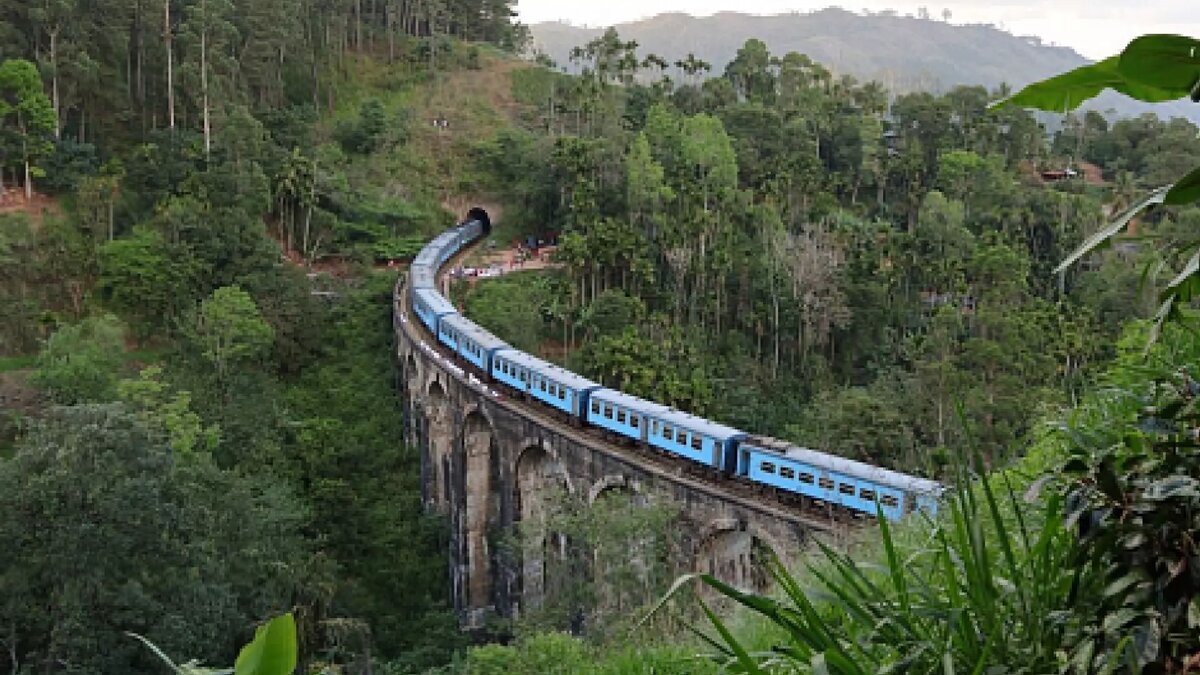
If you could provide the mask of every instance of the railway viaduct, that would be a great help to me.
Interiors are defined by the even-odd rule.
[[[552,534],[521,542],[519,555],[506,554],[499,542],[517,524],[543,520],[551,499],[572,499],[588,506],[615,495],[636,495],[646,502],[673,504],[682,515],[677,521],[678,558],[684,561],[680,572],[709,572],[739,587],[762,590],[767,580],[760,563],[767,548],[785,561],[793,558],[815,535],[836,535],[846,529],[832,514],[813,513],[743,486],[692,474],[667,458],[656,458],[634,447],[608,441],[593,430],[579,429],[478,379],[442,353],[408,307],[403,275],[394,296],[395,352],[407,441],[420,447],[422,490],[426,508],[442,513],[450,524],[449,564],[454,606],[464,628],[479,628],[489,616],[515,617],[540,606],[555,591],[547,570],[565,555],[565,544]]]

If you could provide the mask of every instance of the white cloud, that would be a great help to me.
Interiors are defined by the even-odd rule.
[[[919,7],[927,7],[933,16],[940,17],[943,9],[951,9],[953,23],[993,23],[1019,35],[1037,35],[1045,41],[1071,47],[1090,58],[1099,59],[1119,52],[1130,39],[1145,33],[1177,33],[1200,37],[1200,19],[1191,0],[987,0],[950,0],[923,2],[911,0],[851,0],[838,3],[828,0],[613,0],[585,3],[556,0],[518,0],[517,9],[524,23],[564,20],[577,25],[602,26],[644,18],[664,12],[685,12],[703,17],[723,10],[759,14],[775,14],[795,11],[808,12],[836,4],[852,11],[894,9],[902,13],[915,13]]]

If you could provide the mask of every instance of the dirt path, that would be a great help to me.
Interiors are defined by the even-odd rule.
[[[46,214],[56,214],[60,212],[60,207],[56,199],[36,192],[32,193],[32,199],[26,200],[25,194],[22,188],[18,187],[14,188],[9,187],[0,192],[0,214],[25,213],[35,228],[40,226]]]

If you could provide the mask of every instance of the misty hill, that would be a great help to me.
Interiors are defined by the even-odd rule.
[[[763,40],[774,55],[782,55],[791,50],[806,54],[837,74],[850,74],[861,80],[878,80],[894,93],[921,90],[941,92],[958,85],[982,85],[993,88],[1005,81],[1015,89],[1032,82],[1090,62],[1071,48],[1047,45],[1035,37],[1019,37],[989,25],[960,25],[887,13],[860,15],[835,7],[812,13],[757,16],[726,12],[707,17],[670,13],[615,26],[622,38],[637,40],[640,54],[655,53],[672,62],[691,53],[713,65],[713,74],[720,74],[746,40],[753,37]],[[601,35],[603,28],[583,28],[555,22],[532,25],[534,48],[545,52],[561,65],[569,66],[569,50]],[[1152,107],[1108,91],[1089,107],[1126,116],[1153,110],[1166,117],[1185,116],[1200,124],[1200,107],[1180,102]]]

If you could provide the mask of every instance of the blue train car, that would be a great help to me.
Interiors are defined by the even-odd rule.
[[[807,449],[771,443],[772,447],[757,440],[753,442],[742,442],[739,447],[738,473],[752,480],[870,515],[876,514],[876,503],[887,518],[895,520],[919,508],[935,515],[941,487],[938,483]]]
[[[496,352],[493,357],[490,371],[493,378],[508,385],[572,416],[583,419],[584,409],[591,393],[600,388],[599,384],[545,361],[519,351],[510,349]]]
[[[696,416],[676,410],[670,410],[666,413],[654,415],[650,422],[648,441],[650,445],[732,474],[736,461],[735,449],[738,440],[747,436],[745,432]]]
[[[436,270],[429,264],[425,263],[419,264],[414,262],[409,269],[409,286],[413,289],[429,289],[436,290]]]
[[[490,373],[493,356],[499,350],[510,349],[510,345],[476,324],[460,316],[461,323],[458,327],[458,354],[485,373]]]
[[[459,249],[468,242],[472,241],[484,235],[485,230],[483,223],[477,219],[471,219],[459,226]]]
[[[647,442],[646,435],[651,415],[660,415],[670,413],[671,408],[611,389],[604,388],[591,392],[585,422],[639,441]]]
[[[437,334],[437,325],[439,317],[458,314],[457,310],[441,295],[430,289],[414,289],[412,293],[412,306],[420,319],[432,333]]]
[[[437,331],[437,335],[438,341],[456,353],[459,353],[459,339],[460,333],[464,328],[474,325],[459,314],[455,314],[441,317],[438,322]]]

